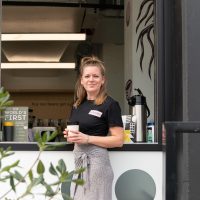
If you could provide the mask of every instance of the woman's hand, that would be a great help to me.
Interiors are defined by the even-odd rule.
[[[68,138],[68,131],[69,133],[68,129],[66,129],[63,131],[64,139],[65,137],[68,143],[67,136]]]
[[[66,129],[63,132],[64,136],[67,140],[67,141],[71,143],[84,144],[88,144],[89,140],[89,135],[87,135],[79,131],[75,131],[71,130],[70,131]]]

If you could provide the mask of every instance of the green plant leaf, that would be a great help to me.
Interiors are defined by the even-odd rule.
[[[0,105],[2,105],[7,101],[9,100],[10,96],[8,92],[3,92],[5,93],[1,93],[0,100]]]
[[[17,161],[10,165],[4,167],[1,171],[1,172],[6,171],[8,172],[10,169],[15,167],[18,166],[18,165],[20,161],[18,159]]]
[[[72,179],[72,182],[76,183],[78,185],[84,185],[85,181],[82,179]]]
[[[47,132],[44,132],[43,136],[42,134],[42,142],[45,143],[47,142]]]
[[[39,133],[40,132],[36,132],[34,136],[34,138],[40,146],[41,144],[42,146],[43,141],[42,143],[42,139]]]
[[[63,144],[59,144],[59,142],[57,143],[49,144],[45,144],[44,149],[47,150],[53,150],[59,147],[61,147],[65,145],[67,145],[62,143]]]
[[[30,194],[33,187],[35,186],[33,180],[27,187],[25,193],[21,196],[27,195],[25,194]]]
[[[31,168],[28,173],[28,175],[31,182],[33,179],[33,174]]]
[[[2,91],[0,94],[0,109],[1,111],[6,109],[6,107],[13,105],[14,102],[12,100],[8,100],[10,99],[10,95],[8,91]]]
[[[4,150],[1,146],[0,150],[0,154],[2,154]]]
[[[3,93],[5,94],[0,98],[0,104],[3,105],[5,104],[3,103],[7,103],[5,102],[9,101],[10,96],[8,92]]]
[[[47,139],[47,143],[48,142],[56,138],[58,134],[58,133],[59,132],[55,131],[51,134],[50,135]]]
[[[64,159],[60,159],[58,162],[58,164],[56,168],[60,173],[61,174],[66,171],[66,166],[63,160]]]
[[[0,148],[0,153],[2,158],[4,158],[10,156],[14,154],[14,152],[11,152],[11,147],[10,146],[5,150],[2,148]]]
[[[36,132],[34,136],[34,139],[38,142],[41,138],[39,132]]]
[[[10,147],[9,145],[6,150],[6,152],[13,150],[12,149],[11,145]]]
[[[74,174],[78,174],[82,173],[87,169],[82,167],[73,171]]]
[[[61,184],[62,183],[59,179],[58,181],[54,182],[48,185],[53,186],[57,186]]]
[[[34,178],[31,184],[32,184],[32,188],[33,187],[42,183],[44,179],[42,175],[41,174],[38,178]]]
[[[0,87],[0,94],[4,92],[4,87]]]
[[[43,174],[45,172],[45,168],[44,165],[40,159],[37,166],[37,173],[39,174]]]
[[[3,178],[0,178],[0,182],[1,181],[5,182],[7,179],[10,179],[10,175],[6,175],[8,176],[4,176]]]
[[[3,154],[3,156],[4,158],[10,156],[14,154],[14,152],[10,152]]]
[[[62,173],[62,174],[60,178],[60,182],[63,182],[61,183],[66,182],[73,180],[72,179],[72,175],[70,174],[66,171],[67,172]]]
[[[13,176],[15,179],[21,182],[25,182],[25,180],[21,174],[17,171],[16,170]]]
[[[2,150],[5,152],[8,152],[12,150],[12,147],[10,146],[8,146],[6,150]]]
[[[50,196],[51,197],[55,195],[56,194],[53,190],[50,185],[45,184],[46,191],[45,195],[46,193],[46,196]]]
[[[10,184],[12,188],[12,190],[16,192],[14,181],[14,179],[12,175],[10,177]]]
[[[62,196],[64,200],[73,200],[68,194],[62,193]]]
[[[53,175],[57,176],[58,174],[55,168],[51,162],[50,165],[49,172]]]
[[[5,102],[2,104],[4,107],[8,107],[13,105],[14,103],[14,101],[12,100],[8,100],[10,101]]]

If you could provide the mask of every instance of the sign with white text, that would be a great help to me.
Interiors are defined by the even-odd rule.
[[[27,142],[28,140],[28,107],[7,107],[4,112],[4,122],[13,122],[14,124],[14,141],[21,142]]]

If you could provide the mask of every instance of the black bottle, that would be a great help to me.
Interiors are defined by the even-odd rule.
[[[12,122],[7,121],[9,122],[4,122],[3,125],[3,141],[13,141],[14,139],[14,123]]]

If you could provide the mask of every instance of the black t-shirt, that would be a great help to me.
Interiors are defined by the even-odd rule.
[[[79,130],[84,133],[90,135],[100,136],[104,136],[108,135],[109,127],[123,127],[123,125],[121,115],[121,110],[119,105],[117,101],[108,96],[102,105],[96,105],[95,106],[94,101],[88,100],[86,100],[76,108],[73,108],[71,113],[70,120],[70,121],[75,122],[75,121],[79,122]]]

